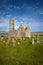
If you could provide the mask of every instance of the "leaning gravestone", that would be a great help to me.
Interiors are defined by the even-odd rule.
[[[32,38],[32,45],[34,45],[34,38]]]
[[[16,41],[13,39],[12,38],[13,46],[17,45],[16,44]]]

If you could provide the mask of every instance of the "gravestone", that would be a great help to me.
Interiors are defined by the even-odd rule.
[[[1,42],[3,39],[3,37],[1,37]]]
[[[8,48],[9,44],[9,39],[6,43],[6,48]]]
[[[32,38],[32,45],[34,45],[34,38]]]
[[[37,36],[37,43],[40,43],[39,37],[39,33]]]
[[[13,39],[12,38],[13,46],[17,45],[16,44],[16,41]]]

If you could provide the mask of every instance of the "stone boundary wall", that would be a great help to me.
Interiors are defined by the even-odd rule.
[[[31,36],[34,35],[38,35],[43,36],[43,32],[31,32]]]

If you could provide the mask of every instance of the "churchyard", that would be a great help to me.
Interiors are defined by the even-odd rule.
[[[1,36],[3,37],[0,37],[0,65],[43,65],[43,36],[36,36],[29,38],[17,38],[4,36],[5,37]]]

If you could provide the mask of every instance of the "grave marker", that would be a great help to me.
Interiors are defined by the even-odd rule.
[[[6,48],[8,48],[9,44],[9,39],[6,43]]]
[[[32,38],[32,45],[34,45],[34,38]]]
[[[37,43],[40,43],[39,37],[39,33],[37,36]]]
[[[12,40],[13,44],[14,47],[16,43],[16,42],[13,38]]]

